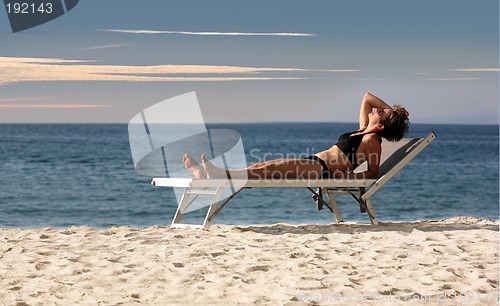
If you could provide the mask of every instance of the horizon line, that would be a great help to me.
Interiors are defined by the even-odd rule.
[[[329,121],[247,121],[243,122],[207,122],[204,124],[211,125],[235,125],[242,124],[240,125],[251,124],[352,124],[356,125],[360,122],[336,121],[335,122]],[[128,125],[130,122],[0,122],[0,125]],[[411,125],[453,125],[468,126],[472,125],[485,126],[500,126],[500,122],[498,123],[460,123],[442,122],[438,123],[428,122],[412,122]]]

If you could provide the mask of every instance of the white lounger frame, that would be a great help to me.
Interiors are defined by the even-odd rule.
[[[181,187],[185,188],[172,223],[171,227],[194,227],[208,230],[214,217],[242,190],[248,188],[287,188],[304,187],[309,189],[317,201],[317,207],[319,211],[324,204],[331,210],[338,223],[343,221],[334,196],[336,194],[351,194],[360,205],[361,212],[367,212],[373,225],[378,225],[378,223],[370,198],[410,161],[424,149],[436,137],[435,133],[431,133],[425,138],[406,138],[396,143],[382,142],[382,159],[378,179],[365,179],[361,180],[343,179],[319,179],[315,180],[293,179],[274,180],[270,179],[250,179],[246,180],[232,179],[211,179],[177,178],[155,178],[151,181],[153,186],[166,187]],[[212,200],[202,225],[180,224],[184,211],[200,196],[211,196]],[[221,198],[225,187],[236,191],[221,204]],[[321,193],[326,193],[329,203],[322,199]],[[313,188],[319,188],[317,193]]]

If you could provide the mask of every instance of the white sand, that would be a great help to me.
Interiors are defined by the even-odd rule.
[[[425,301],[431,304],[498,305],[498,221],[458,217],[449,220],[408,223],[385,223],[379,226],[345,225],[310,225],[296,226],[281,224],[266,226],[235,226],[213,225],[209,231],[194,229],[173,229],[158,227],[142,229],[120,227],[98,230],[86,227],[71,227],[63,231],[47,228],[30,230],[0,229],[0,304],[13,305],[68,305],[72,304],[93,305],[139,304],[150,305],[233,305],[237,304],[282,305],[303,305],[314,303],[322,305],[383,304],[391,305],[398,304],[418,305]]]

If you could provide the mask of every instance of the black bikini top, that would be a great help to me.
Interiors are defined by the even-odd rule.
[[[357,163],[356,153],[359,147],[362,140],[363,136],[370,133],[360,134],[352,136],[351,135],[359,132],[360,131],[355,131],[340,135],[339,140],[335,145],[344,153],[347,158],[351,163],[354,169],[358,167],[358,161]],[[380,138],[380,142],[382,141]]]

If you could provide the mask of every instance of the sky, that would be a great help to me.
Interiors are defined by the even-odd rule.
[[[356,122],[362,97],[368,91],[390,104],[401,104],[409,110],[411,123],[499,124],[499,2],[495,0],[469,1],[458,0],[304,1],[283,0],[265,1],[236,1],[232,0],[198,1],[187,0],[181,1],[82,0],[75,8],[58,18],[37,27],[12,34],[6,12],[0,7],[0,123],[125,123],[142,110],[161,101],[195,90],[205,122]]]

